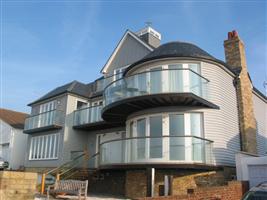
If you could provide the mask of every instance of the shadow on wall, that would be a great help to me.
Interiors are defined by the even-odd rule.
[[[261,156],[266,156],[267,154],[267,127],[266,125],[266,129],[259,124],[257,120],[256,122],[256,126],[257,140],[257,146],[258,154]],[[265,133],[265,137],[264,135]]]
[[[214,162],[218,165],[222,165],[231,166],[235,167],[235,154],[241,151],[241,138],[239,133],[238,133],[228,141],[226,147],[224,148],[216,148],[217,144],[214,144],[213,149],[214,158]],[[257,136],[257,145],[258,154],[261,155],[266,155],[267,148],[267,135],[266,137],[258,133],[258,129],[256,130]],[[250,142],[251,143],[247,145],[254,145],[256,144],[252,141],[255,140],[252,136],[253,135],[248,135],[248,138]],[[256,133],[254,128],[249,128],[252,129],[246,132],[250,134]]]

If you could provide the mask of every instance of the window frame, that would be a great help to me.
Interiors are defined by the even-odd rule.
[[[33,161],[40,160],[38,161],[45,160],[57,160],[59,157],[59,149],[60,137],[60,133],[54,133],[52,134],[36,136],[31,137],[30,140],[29,158],[27,158],[31,161]],[[52,145],[52,143],[53,144],[53,148]],[[53,143],[52,142],[53,139]]]

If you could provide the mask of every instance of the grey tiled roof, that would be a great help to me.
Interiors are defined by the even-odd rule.
[[[56,88],[35,101],[27,105],[29,105],[30,106],[34,104],[45,100],[56,96],[65,93],[69,93],[76,94],[80,96],[87,97],[87,98],[90,97],[93,92],[94,87],[94,83],[85,84],[77,81],[73,81],[71,82],[66,84],[62,86]]]
[[[149,61],[162,58],[179,57],[183,57],[198,58],[205,59],[217,62],[224,65],[225,66],[231,71],[235,73],[226,63],[222,61],[217,59],[208,53],[197,46],[193,44],[185,42],[180,42],[177,41],[173,42],[165,43],[157,48],[152,52],[147,55],[142,59],[136,62],[129,66],[125,72],[126,74],[129,69],[130,69],[139,64]]]

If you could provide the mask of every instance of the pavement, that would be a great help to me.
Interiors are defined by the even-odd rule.
[[[99,195],[88,195],[86,199],[87,200],[127,200],[126,198],[113,196]],[[78,200],[78,197],[76,196],[64,196],[64,198],[62,197],[61,199],[60,197],[56,199],[52,197],[49,198],[49,200],[61,200],[59,199],[68,200],[66,199],[71,200]],[[35,200],[46,200],[46,196],[44,195],[36,195]]]

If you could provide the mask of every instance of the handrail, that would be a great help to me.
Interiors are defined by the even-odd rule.
[[[60,166],[54,169],[47,171],[43,173],[42,174],[41,189],[41,193],[44,194],[45,189],[45,185],[46,175],[51,174],[51,173],[59,171],[56,175],[56,179],[59,180],[62,175],[70,171],[76,167],[78,163],[79,162],[75,162],[76,161],[82,157],[88,154],[84,153],[80,155],[71,160],[72,161],[67,162]],[[74,163],[72,167],[71,165],[70,168],[65,171],[61,173],[60,174],[60,169],[64,169],[68,164],[73,163],[74,161]],[[91,156],[92,157],[85,158],[85,161],[88,161],[93,158],[99,154],[99,152],[96,153]]]
[[[56,171],[61,168],[62,168],[67,165],[75,161],[86,154],[87,153],[84,153],[76,157],[70,161],[67,162],[60,166],[49,171],[46,171],[45,174],[50,174]]]
[[[70,171],[76,167],[78,164],[79,166],[79,163],[75,163],[75,165],[74,165],[66,171],[62,173],[58,174],[61,176],[66,173]],[[86,161],[88,161],[93,158],[97,156],[98,154],[99,156],[99,152],[96,153],[92,155],[92,156],[85,160]]]
[[[165,71],[180,70],[186,70],[190,71],[194,73],[208,82],[211,82],[208,79],[199,74],[193,70],[189,68],[184,68],[180,69],[161,69],[157,70],[145,71],[134,74],[133,74],[129,76],[122,77],[106,85],[104,89],[103,90],[105,94],[105,91],[108,87],[114,83],[128,78],[134,76],[142,74],[151,73],[159,71]]]
[[[55,111],[64,112],[62,110],[54,109],[52,110],[51,110],[44,112],[32,115],[26,117],[25,120],[29,118],[30,118],[44,114]]]
[[[156,136],[150,137],[152,136],[136,137],[125,138],[119,139],[115,139],[107,141],[104,142],[99,145],[101,145],[112,142],[119,141],[129,140],[136,139],[140,139],[153,138],[151,139],[158,138],[167,138],[165,137],[169,138],[173,137],[174,138],[184,138],[189,137],[199,139],[212,143],[214,143],[214,141],[204,138],[203,138],[196,136],[187,135],[181,136],[172,136],[164,135],[162,136]]]
[[[97,105],[89,106],[82,108],[74,110],[74,112],[77,112],[83,110],[92,108],[97,107],[103,106],[103,104],[101,105]]]

